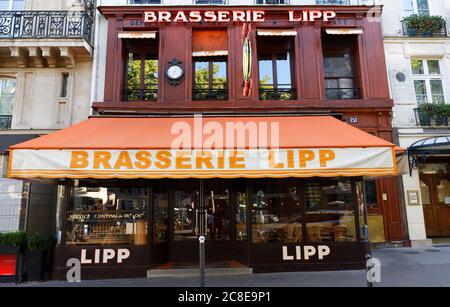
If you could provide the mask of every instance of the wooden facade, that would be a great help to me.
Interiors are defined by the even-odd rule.
[[[255,9],[247,7],[178,7],[156,7],[128,6],[126,7],[101,7],[100,12],[108,19],[108,34],[104,101],[94,102],[93,107],[98,114],[105,115],[178,116],[199,113],[206,115],[236,115],[249,114],[253,115],[274,114],[332,114],[340,117],[356,127],[389,141],[394,142],[391,122],[393,102],[390,98],[381,23],[372,21],[367,15],[370,7],[364,6],[327,6],[326,9],[337,13],[337,18],[329,22],[289,22],[288,17],[288,10],[323,10],[319,7],[264,6],[267,21],[252,24],[251,38],[254,64],[252,68],[253,87],[249,96],[243,96],[243,75],[242,71],[243,57],[242,23],[144,23],[144,11],[171,11],[244,10]],[[261,100],[258,87],[259,70],[256,60],[258,56],[257,29],[287,29],[296,31],[294,38],[293,81],[297,96],[292,100]],[[198,29],[219,29],[226,30],[228,34],[228,60],[227,64],[228,100],[194,100],[192,92],[193,76],[192,41],[192,31]],[[159,73],[157,101],[128,101],[124,96],[126,81],[126,63],[127,59],[125,41],[119,37],[119,33],[128,31],[156,31],[158,36],[158,57]],[[363,29],[363,33],[355,37],[355,54],[358,84],[361,96],[357,99],[327,99],[324,72],[323,46],[325,29]],[[384,215],[386,239],[390,241],[403,241],[405,237],[401,215],[397,178],[377,180],[378,207],[372,209]],[[183,82],[176,86],[170,85],[165,79],[164,72],[170,61],[175,58],[182,62],[186,72]]]

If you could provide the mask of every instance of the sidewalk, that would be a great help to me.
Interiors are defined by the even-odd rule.
[[[383,249],[374,251],[374,257],[380,259],[382,264],[382,283],[374,287],[395,287],[399,286],[414,287],[424,286],[431,287],[450,287],[450,246],[438,246],[424,249]],[[365,271],[342,271],[340,272],[306,272],[292,273],[260,274],[236,276],[213,277],[207,278],[207,286],[212,287],[366,287]],[[198,285],[198,278],[158,278],[153,279],[110,280],[104,281],[85,281],[79,284],[70,284],[66,282],[52,281],[43,283],[23,284],[18,287],[87,287],[91,286],[106,287],[194,287]],[[7,286],[0,283],[0,287]]]

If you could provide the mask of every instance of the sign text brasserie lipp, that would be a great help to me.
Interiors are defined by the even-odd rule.
[[[187,12],[183,11],[146,11],[144,14],[144,21],[147,23],[155,23],[188,22],[192,23],[209,22],[255,22],[253,23],[264,22],[266,19],[266,12],[261,10],[249,10],[245,11],[241,10],[231,10],[233,11],[222,10],[212,11],[191,11]],[[330,21],[336,18],[336,12],[327,10],[310,10],[294,11],[292,10],[287,12],[288,14],[288,20],[291,22],[299,22]]]

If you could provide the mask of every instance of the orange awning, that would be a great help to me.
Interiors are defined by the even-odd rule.
[[[362,176],[384,176],[396,174],[395,145],[360,130],[332,117],[324,116],[300,117],[226,117],[202,118],[92,118],[69,128],[11,147],[10,176],[17,178],[211,178],[307,177]]]

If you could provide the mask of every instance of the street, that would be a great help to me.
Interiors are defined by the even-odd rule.
[[[381,282],[374,287],[446,287],[450,286],[450,245],[417,249],[403,248],[374,250],[374,256],[381,261]],[[207,277],[206,287],[366,287],[365,271],[341,271],[339,272],[310,272],[263,274],[232,276]],[[154,278],[152,279],[138,279],[95,281],[86,281],[76,284],[58,281],[52,281],[41,283],[26,283],[17,286],[22,287],[151,287],[196,287],[198,283],[198,278]],[[0,284],[1,287],[16,285],[10,285]]]

